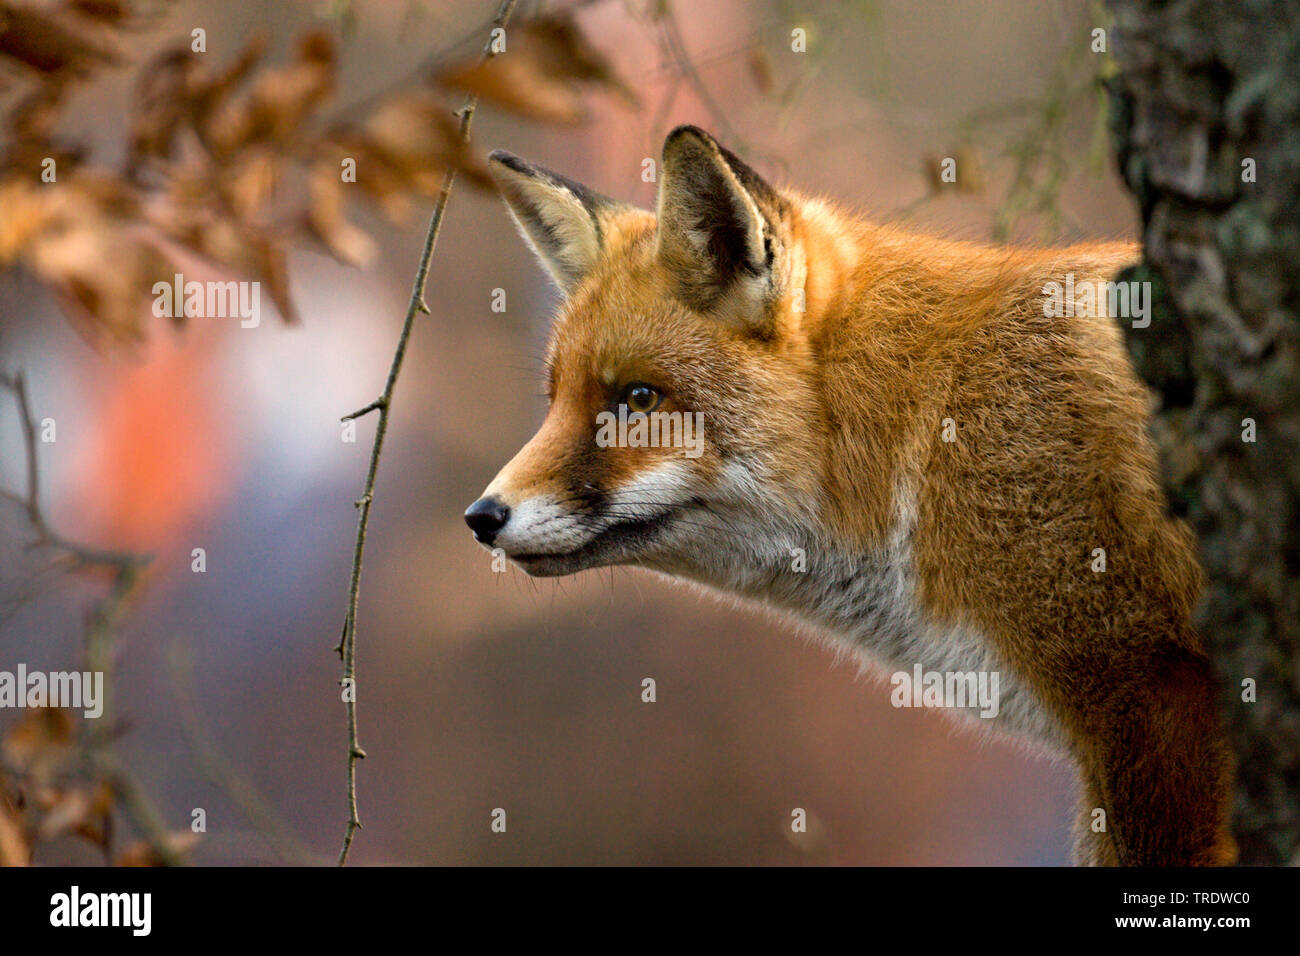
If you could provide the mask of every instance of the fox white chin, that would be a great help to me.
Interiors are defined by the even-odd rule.
[[[505,552],[507,557],[532,577],[558,577],[605,566],[641,564],[646,550],[647,539],[652,539],[656,533],[653,526],[644,530],[624,531],[624,524],[617,524],[598,534],[585,544],[572,550],[560,552]]]
[[[539,550],[524,543],[511,547],[501,547],[507,557],[532,577],[557,577],[608,566],[637,566],[668,572],[680,572],[685,562],[676,556],[673,539],[677,519],[692,509],[684,507],[669,510],[649,517],[618,521],[603,528],[584,543],[566,550]]]

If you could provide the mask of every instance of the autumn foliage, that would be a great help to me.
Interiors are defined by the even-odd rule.
[[[267,63],[267,37],[255,37],[236,51],[207,50],[206,40],[182,30],[182,39],[141,64],[129,63],[127,36],[168,29],[164,5],[152,4],[148,13],[125,0],[67,0],[54,6],[0,2],[0,63],[12,68],[14,81],[0,102],[0,269],[23,267],[47,285],[67,314],[92,341],[137,342],[146,331],[153,284],[181,273],[261,282],[285,322],[297,321],[287,269],[287,250],[297,246],[321,249],[345,264],[364,265],[373,256],[374,242],[350,218],[353,202],[366,203],[389,221],[403,222],[414,204],[437,193],[445,171],[455,168],[473,186],[489,185],[483,160],[459,136],[453,93],[472,92],[487,102],[540,122],[575,123],[584,119],[584,88],[605,88],[634,103],[635,96],[567,15],[556,15],[523,23],[505,38],[510,54],[484,62],[468,52],[440,58],[375,100],[340,108],[337,76],[342,50],[329,29],[315,29],[300,35],[286,63]],[[61,137],[59,129],[77,125],[67,106],[72,90],[105,69],[126,67],[137,74],[118,166],[99,164],[83,143]]]

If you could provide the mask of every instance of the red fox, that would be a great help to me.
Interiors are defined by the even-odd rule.
[[[540,429],[464,514],[478,541],[505,554],[532,576],[556,576],[607,565],[633,565],[764,603],[895,670],[998,674],[997,725],[1072,758],[1082,781],[1073,859],[1091,865],[1212,865],[1236,860],[1229,826],[1232,762],[1217,720],[1211,663],[1189,619],[1203,581],[1190,530],[1168,515],[1146,426],[1147,394],[1132,370],[1107,296],[1084,294],[1139,256],[1131,243],[1098,243],[1053,250],[989,246],[917,235],[853,218],[830,203],[774,187],[698,127],[682,126],[664,142],[656,212],[630,207],[499,150],[489,162],[519,231],[567,297],[554,322],[547,357],[549,411]],[[649,420],[666,422],[669,441],[646,440]]]

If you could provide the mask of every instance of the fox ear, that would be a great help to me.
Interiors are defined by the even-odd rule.
[[[507,152],[498,149],[489,155],[489,167],[512,216],[525,240],[563,291],[570,294],[597,262],[602,247],[601,214],[618,209],[618,203],[554,172],[526,162]]]
[[[772,312],[785,287],[786,259],[782,224],[787,202],[754,171],[704,131],[692,126],[679,126],[667,136],[663,150],[662,181],[658,201],[659,254],[670,274],[676,277],[679,295],[690,308],[713,314],[730,323],[766,334],[772,329]]]

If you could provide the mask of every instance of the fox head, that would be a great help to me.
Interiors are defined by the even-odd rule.
[[[606,565],[629,564],[720,583],[760,573],[774,552],[789,561],[784,530],[815,505],[817,436],[824,428],[810,349],[799,329],[804,305],[804,256],[796,235],[795,204],[702,130],[685,125],[671,132],[664,143],[657,208],[654,214],[599,195],[576,182],[497,150],[489,164],[519,231],[565,295],[551,330],[546,363],[549,410],[538,432],[496,476],[464,515],[479,542],[502,551],[532,576],[555,576]]]

